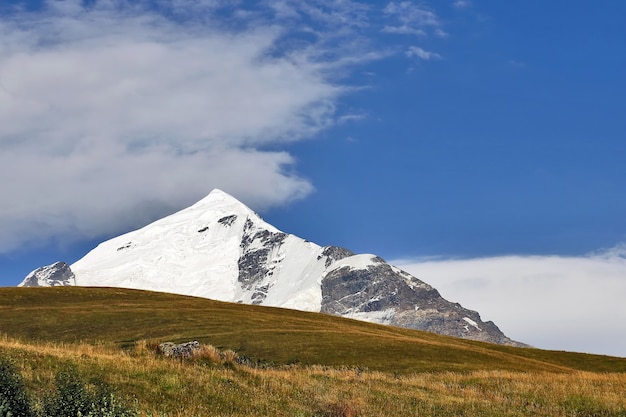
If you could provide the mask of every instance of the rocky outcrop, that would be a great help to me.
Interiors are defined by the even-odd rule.
[[[180,344],[175,344],[172,342],[165,342],[158,345],[158,353],[159,353],[166,357],[176,358],[183,359],[188,359],[192,358],[195,352],[199,352],[201,349],[201,344],[197,341],[193,341]]]
[[[271,285],[265,281],[273,275],[275,266],[269,259],[272,252],[277,252],[287,236],[287,234],[280,232],[272,232],[268,230],[257,230],[254,226],[254,222],[247,218],[244,228],[244,231],[240,246],[242,252],[239,258],[238,263],[239,274],[238,279],[244,290],[252,291],[251,300],[252,304],[262,304],[266,298]],[[218,222],[228,227],[234,222],[233,216],[221,218]]]
[[[355,255],[355,254],[347,249],[341,247],[335,246],[327,246],[323,248],[323,249],[321,254],[316,258],[319,260],[326,256],[325,267],[328,268],[334,262]]]
[[[335,269],[328,273],[322,282],[322,305],[321,312],[377,322],[387,324],[475,340],[514,346],[526,346],[505,336],[493,322],[483,322],[477,312],[463,308],[460,304],[447,301],[431,286],[407,273],[388,264],[380,258],[372,258],[373,264],[361,269],[346,266]]]

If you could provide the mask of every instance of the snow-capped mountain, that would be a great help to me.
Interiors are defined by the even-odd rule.
[[[75,285],[75,277],[69,266],[63,262],[56,262],[54,264],[38,268],[30,273],[18,286],[35,287],[44,286],[42,287],[57,286],[62,286]]]
[[[233,302],[256,304],[327,313],[368,321],[430,331],[442,334],[509,345],[521,345],[505,336],[492,322],[483,322],[478,313],[443,299],[433,287],[373,255],[353,253],[346,249],[333,246],[324,247],[280,231],[260,218],[256,213],[234,198],[219,190],[213,190],[209,195],[192,206],[139,229],[103,242],[69,268],[64,262],[34,270],[19,286],[42,286],[65,285],[122,287],[176,293]]]

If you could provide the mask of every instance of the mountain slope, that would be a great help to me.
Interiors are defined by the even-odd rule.
[[[326,313],[363,320],[508,345],[522,345],[509,339],[491,322],[483,322],[478,313],[443,299],[436,289],[374,255],[353,253],[346,249],[332,246],[323,247],[278,230],[236,199],[219,190],[213,190],[209,195],[192,206],[139,229],[104,242],[70,267],[74,277],[59,273],[63,280],[35,279],[30,275],[19,285],[65,285],[117,287],[152,290],[247,304],[255,304]],[[46,277],[56,277],[53,266],[44,268]]]

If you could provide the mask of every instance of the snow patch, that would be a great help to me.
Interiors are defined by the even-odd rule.
[[[467,317],[464,317],[463,320],[469,324],[477,329],[477,330],[482,331],[482,330],[478,325],[476,322],[471,319]],[[468,327],[465,328],[468,330],[470,330],[466,328]]]
[[[384,310],[379,311],[363,312],[351,312],[341,315],[344,317],[373,323],[382,324],[390,324],[396,314],[396,310],[392,308]]]
[[[328,270],[328,272],[345,267],[348,267],[352,270],[361,270],[366,269],[371,266],[374,266],[380,263],[379,259],[381,259],[376,256],[371,254],[360,254],[347,257],[339,260],[333,263]]]

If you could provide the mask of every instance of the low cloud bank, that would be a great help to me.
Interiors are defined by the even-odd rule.
[[[620,245],[609,250],[578,257],[546,256],[511,256],[471,259],[412,260],[403,258],[391,262],[437,288],[444,298],[480,312],[483,320],[493,320],[508,337],[543,349],[562,350],[603,354],[626,357],[626,334],[623,330],[626,322],[626,245]]]

